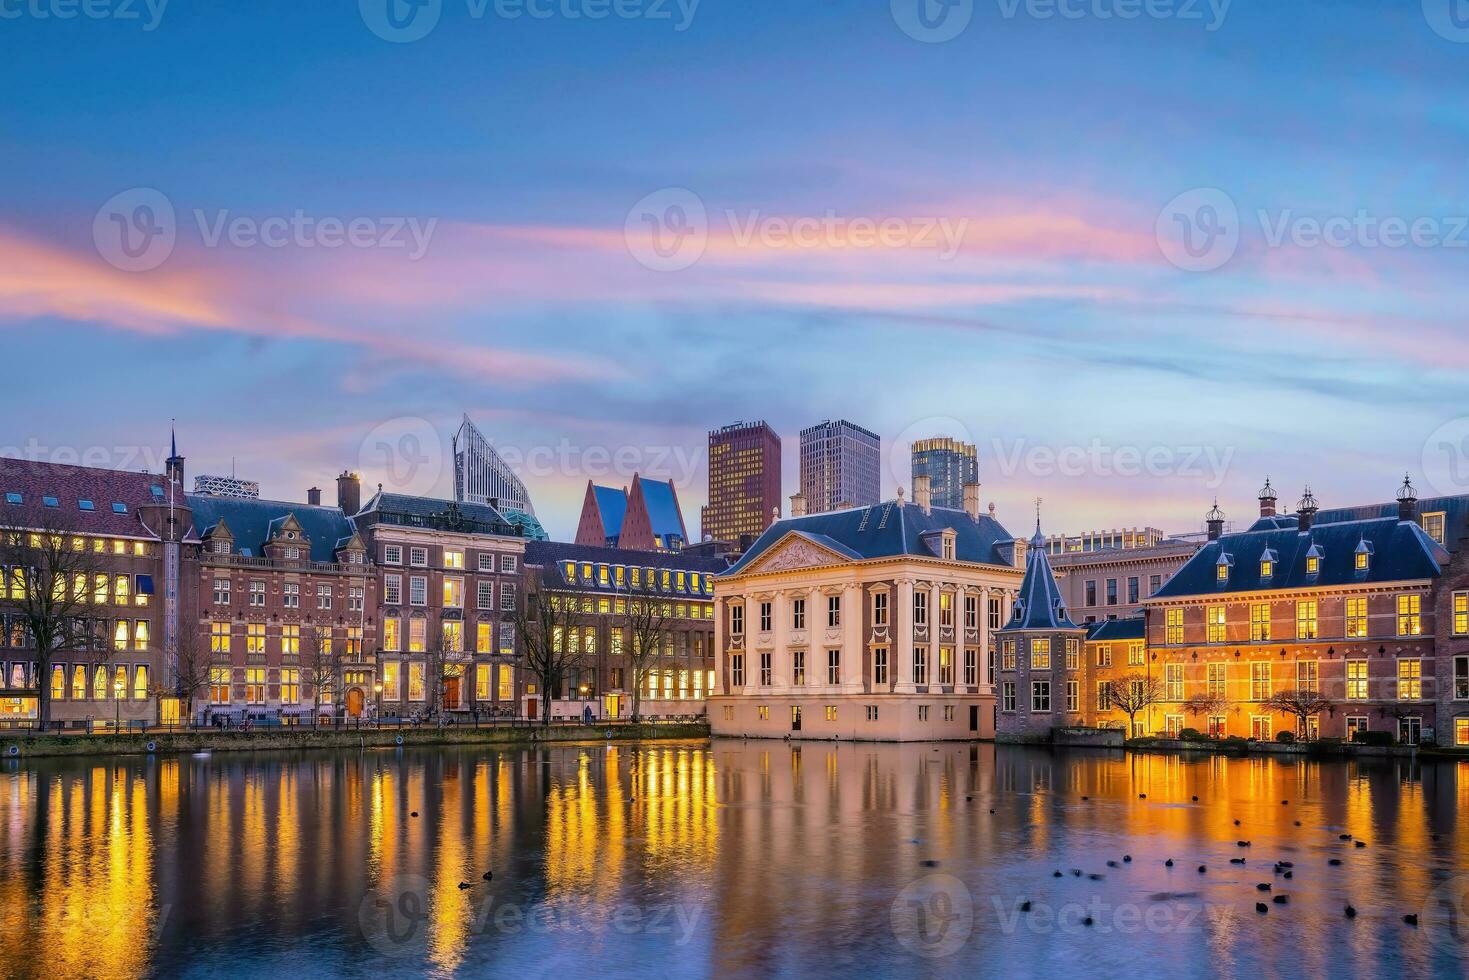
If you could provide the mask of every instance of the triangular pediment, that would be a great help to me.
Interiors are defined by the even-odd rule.
[[[792,531],[771,546],[764,554],[745,569],[747,573],[756,574],[849,563],[852,558],[816,542],[798,532]]]

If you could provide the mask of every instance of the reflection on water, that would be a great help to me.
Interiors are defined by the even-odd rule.
[[[1193,976],[1305,974],[1464,976],[1469,965],[1469,920],[1447,915],[1469,908],[1469,763],[1324,763],[1287,759],[1131,757],[981,746],[885,746],[720,741],[705,743],[165,758],[4,765],[0,775],[0,974],[260,977],[288,970],[357,975],[601,974],[686,976],[1028,974],[1071,968],[1091,976],[1130,976],[1145,956],[1150,973]]]

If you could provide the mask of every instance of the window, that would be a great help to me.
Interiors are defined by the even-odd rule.
[[[1422,660],[1399,660],[1398,665],[1398,700],[1420,700],[1422,696]]]
[[[735,687],[743,687],[745,683],[744,664],[744,655],[739,653],[730,654],[730,664],[731,684]]]
[[[427,620],[421,616],[414,616],[408,620],[408,653],[424,653],[426,648]]]
[[[939,685],[954,685],[954,649],[946,646],[939,649]]]
[[[229,622],[210,622],[210,649],[212,654],[229,654],[231,641],[231,626]]]
[[[1269,579],[1273,577],[1273,571],[1275,562],[1269,558],[1263,558],[1260,563],[1260,577],[1263,579]]]
[[[878,705],[866,705],[866,718],[870,723],[878,720]]]
[[[259,580],[251,580],[249,588],[249,605],[252,607],[264,607],[266,604],[266,582]]]
[[[441,624],[442,650],[447,653],[461,653],[463,649],[463,622],[456,620],[445,620]]]
[[[1357,571],[1368,571],[1370,564],[1370,551],[1360,546],[1355,553],[1354,567]]]
[[[1081,642],[1079,638],[1067,638],[1065,645],[1065,666],[1068,671],[1075,671],[1080,669],[1080,654]]]
[[[759,705],[757,708],[757,718],[762,721],[769,721],[769,705]]]
[[[383,622],[383,647],[385,651],[396,652],[401,651],[401,620],[396,617],[386,617]]]
[[[231,580],[228,578],[214,578],[213,603],[220,605],[228,605],[231,601]]]
[[[443,607],[453,609],[462,608],[463,604],[464,581],[461,577],[453,576],[444,576],[442,588],[443,598]]]
[[[916,592],[914,596],[913,609],[913,617],[915,627],[927,627],[928,599],[927,594],[922,592]]]
[[[414,567],[427,567],[428,561],[428,551],[426,547],[411,547],[409,553],[409,564]]]
[[[768,601],[761,601],[758,606],[759,631],[769,633],[772,629],[772,603]]]
[[[1452,630],[1455,635],[1464,635],[1469,634],[1469,592],[1454,592],[1452,598]]]
[[[252,705],[264,705],[266,700],[266,669],[261,667],[254,667],[245,669],[246,681],[246,703]]]
[[[1461,747],[1469,747],[1469,717],[1460,717],[1455,719],[1455,745]]]
[[[1049,712],[1051,708],[1051,685],[1049,681],[1032,681],[1032,712]]]
[[[976,687],[978,683],[978,649],[973,647],[965,647],[964,654],[963,683],[969,687]]]
[[[500,556],[500,572],[503,574],[516,574],[518,565],[518,559],[516,555],[508,554],[504,554]],[[618,581],[621,585],[621,577],[622,569],[618,568]]]
[[[825,721],[833,722],[837,720],[837,707],[833,705],[825,706]]]
[[[421,702],[426,699],[426,665],[421,662],[411,662],[407,663],[408,671],[408,699],[412,701]]]
[[[1446,512],[1432,512],[1422,515],[1421,525],[1426,534],[1441,546],[1446,544]]]
[[[1222,699],[1227,697],[1227,665],[1223,663],[1209,663],[1206,668],[1206,692],[1208,697],[1216,699]]]
[[[1051,649],[1050,638],[1038,638],[1031,639],[1031,668],[1038,670],[1049,670],[1051,665]]]
[[[1000,629],[1002,619],[1001,612],[1002,608],[1001,601],[997,596],[989,600],[989,608],[988,612],[989,622],[989,629],[996,630]]]
[[[917,707],[917,714],[919,722],[926,722],[929,718],[929,706],[925,705],[921,705]]]
[[[1168,609],[1166,613],[1166,643],[1170,645],[1177,645],[1184,643],[1183,609]]]
[[[837,628],[841,626],[841,596],[837,595],[828,596],[827,624],[829,628]]]
[[[283,584],[283,602],[284,608],[293,609],[299,608],[300,604],[300,587],[299,583],[293,582],[288,582]]]
[[[423,576],[412,576],[409,580],[409,605],[422,607],[427,605],[427,578]]]
[[[281,646],[281,654],[298,655],[300,651],[300,626],[295,624],[282,625]],[[330,653],[330,635],[328,630],[327,648],[322,651],[325,655]]]
[[[1307,691],[1320,691],[1319,674],[1319,663],[1315,661],[1298,661],[1297,666],[1297,679],[1296,686],[1298,690]]]
[[[1074,713],[1080,711],[1079,688],[1079,682],[1075,680],[1068,680],[1066,683],[1066,711]]]
[[[1346,637],[1351,638],[1365,638],[1368,634],[1368,600],[1364,597],[1346,599]]]
[[[384,576],[384,603],[389,606],[397,606],[402,604],[402,576],[397,574],[390,574]]]
[[[1007,712],[1014,712],[1016,709],[1016,684],[1012,681],[1006,681],[1002,683],[1002,711]]]
[[[978,600],[976,596],[968,595],[964,597],[964,621],[965,629],[972,631],[978,630],[979,626]]]
[[[391,565],[402,565],[402,545],[390,544],[384,546],[383,559],[384,564]]]
[[[1085,603],[1088,607],[1097,605],[1097,584],[1095,580],[1088,580],[1085,584],[1085,593],[1086,599]]]
[[[1109,681],[1102,681],[1097,683],[1097,691],[1096,710],[1100,712],[1105,712],[1111,709],[1111,686]]]
[[[1118,602],[1118,580],[1114,578],[1110,578],[1106,580],[1106,605],[1116,605]]]
[[[792,608],[792,629],[797,630],[806,630],[806,600],[802,598],[793,599]]]
[[[331,610],[333,603],[333,597],[332,586],[329,584],[317,584],[317,610]]]
[[[1306,562],[1306,574],[1309,576],[1318,576],[1320,572],[1321,558],[1315,555],[1308,555]]]
[[[1256,662],[1251,664],[1251,700],[1258,702],[1269,700],[1272,695],[1272,684],[1271,665],[1267,662]]]
[[[500,588],[500,607],[501,611],[513,611],[516,609],[517,597],[517,588],[515,583],[511,582],[502,582]]]
[[[515,628],[513,623],[501,623],[498,629],[499,637],[499,653],[503,655],[515,655]]]
[[[1273,721],[1269,715],[1251,715],[1251,738],[1257,741],[1268,741],[1272,739]]]
[[[1222,605],[1213,605],[1208,607],[1206,611],[1207,639],[1208,643],[1220,643],[1227,642],[1226,617],[1226,607]]]
[[[210,667],[209,672],[210,703],[214,705],[228,705],[231,700],[231,670],[226,667]]]
[[[829,649],[828,653],[827,676],[827,684],[833,686],[841,684],[840,669],[840,662],[841,654],[839,649]]]
[[[1364,733],[1370,730],[1369,719],[1365,716],[1348,716],[1345,720],[1346,726],[1345,730],[1348,741],[1355,741],[1357,733]]]
[[[1368,660],[1348,660],[1346,664],[1346,699],[1351,700],[1366,700],[1368,696]]]
[[[445,569],[463,570],[465,566],[465,555],[463,550],[445,548],[443,554],[443,564]]]
[[[771,686],[773,682],[772,655],[770,652],[763,652],[759,654],[760,660],[760,685],[766,687]]]
[[[792,683],[796,686],[803,686],[806,682],[806,656],[804,650],[797,650],[792,652],[792,662],[793,666]]]
[[[1458,700],[1469,700],[1469,656],[1459,656],[1454,658],[1454,678],[1453,699]]]
[[[1128,647],[1128,663],[1130,667],[1138,667],[1145,666],[1146,660],[1146,647],[1144,642],[1129,642]]]
[[[1401,595],[1397,597],[1397,612],[1398,636],[1418,636],[1422,634],[1421,611],[1422,595]]]
[[[1296,610],[1297,639],[1312,640],[1318,638],[1318,603],[1314,600],[1302,600],[1297,602]]]
[[[1127,600],[1129,604],[1135,604],[1139,602],[1140,582],[1137,577],[1129,577],[1127,581]]]
[[[1098,644],[1096,652],[1097,656],[1096,658],[1097,666],[1103,668],[1110,668],[1113,664],[1112,650],[1110,644]]]
[[[1251,632],[1250,636],[1252,642],[1270,641],[1272,637],[1271,630],[1271,609],[1269,603],[1253,603],[1250,608],[1251,620]]]
[[[266,628],[264,623],[250,623],[246,625],[247,654],[263,655],[265,651]]]
[[[498,666],[497,700],[507,702],[513,700],[513,670],[511,666],[502,664]]]
[[[873,652],[873,685],[888,685],[888,649],[884,647],[876,647]]]
[[[1184,664],[1179,664],[1165,664],[1164,699],[1171,702],[1182,702],[1184,698]]]
[[[283,704],[295,705],[300,703],[300,668],[282,668],[280,672],[280,697]]]
[[[887,592],[876,592],[873,596],[873,622],[875,627],[885,627],[888,623],[888,603],[889,597]]]
[[[941,592],[939,596],[940,620],[941,627],[948,629],[952,628],[954,624],[953,593]]]
[[[482,654],[493,654],[493,638],[492,624],[488,622],[479,622],[476,627],[476,635],[475,652]]]

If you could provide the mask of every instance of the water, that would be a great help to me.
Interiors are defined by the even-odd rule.
[[[0,772],[0,972],[7,976],[395,976],[1034,976],[1469,976],[1469,936],[1453,910],[1469,912],[1469,763],[1352,763],[1068,753],[996,746],[882,746],[722,741],[492,750],[480,748],[9,763]],[[1293,881],[1273,872],[1274,861],[1294,862]],[[1417,929],[1401,922],[1408,911],[1423,916]]]

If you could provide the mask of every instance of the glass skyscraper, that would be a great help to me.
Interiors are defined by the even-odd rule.
[[[966,483],[978,482],[977,448],[973,445],[949,438],[933,438],[915,441],[912,445],[911,477],[928,476],[931,482],[931,506],[949,509],[963,509],[964,499],[963,488]]]

